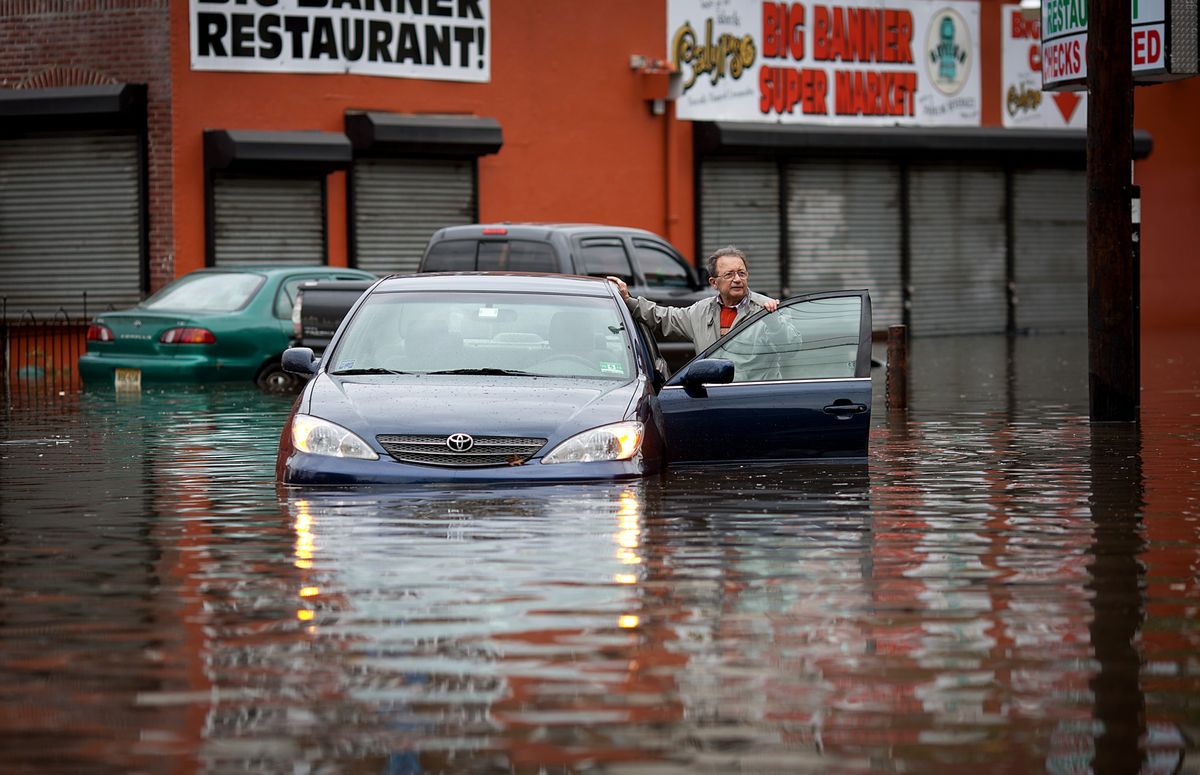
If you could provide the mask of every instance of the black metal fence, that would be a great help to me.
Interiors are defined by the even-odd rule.
[[[82,314],[72,314],[63,307],[52,313],[36,314],[28,309],[10,310],[7,297],[0,297],[0,360],[3,389],[10,394],[75,392],[82,386],[76,365],[78,359],[86,350],[86,333],[90,323],[86,295],[83,294]]]

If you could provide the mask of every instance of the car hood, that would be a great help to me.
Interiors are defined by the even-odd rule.
[[[311,383],[300,409],[349,428],[367,440],[384,433],[447,435],[460,432],[476,435],[529,436],[556,441],[592,427],[624,420],[636,394],[645,387],[640,379],[626,382],[548,377],[506,377],[455,375],[407,375],[340,378],[321,373]]]

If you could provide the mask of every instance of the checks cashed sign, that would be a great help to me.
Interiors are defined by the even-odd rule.
[[[682,93],[677,102],[677,116],[682,119],[866,125],[980,125],[979,3],[915,0],[878,4],[842,5],[810,2],[776,3],[741,0],[668,0],[668,55],[682,77]]]
[[[1130,24],[1131,44],[1131,67],[1135,83],[1152,83],[1194,76],[1199,72],[1196,0],[1132,0]],[[1041,23],[1043,62],[1043,89],[1085,90],[1087,86],[1088,0],[1043,0],[1041,7]]]
[[[190,34],[191,64],[193,70],[310,73],[338,73],[441,80],[487,82],[490,78],[490,0],[190,0]]]

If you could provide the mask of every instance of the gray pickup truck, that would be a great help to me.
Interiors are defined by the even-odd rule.
[[[445,227],[433,233],[418,267],[418,272],[463,271],[514,271],[621,277],[629,286],[630,294],[643,296],[664,305],[685,306],[714,293],[697,271],[665,240],[649,231],[626,227],[584,224],[516,224],[500,223]],[[292,315],[296,333],[294,344],[322,352],[356,298],[372,283],[364,281],[321,281],[304,285]],[[672,368],[676,368],[695,354],[689,342],[660,342],[661,351]]]

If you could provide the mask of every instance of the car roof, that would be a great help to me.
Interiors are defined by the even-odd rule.
[[[647,237],[658,237],[652,232],[641,228],[590,223],[545,223],[525,222],[519,223],[501,222],[443,227],[435,233],[434,239],[458,239],[484,237],[489,238],[503,238],[508,237],[545,239],[555,233],[567,235],[598,231],[614,234]],[[505,229],[505,234],[484,234],[485,230]]]
[[[389,276],[375,286],[374,292],[412,291],[417,290],[462,291],[533,292],[540,293],[604,297],[613,295],[608,282],[602,278],[570,275],[502,272],[447,272]]]
[[[338,267],[322,265],[284,265],[272,264],[270,265],[245,265],[206,267],[195,271],[206,273],[243,273],[264,274],[269,276],[299,272],[310,272],[347,274],[358,275],[364,278],[377,276],[364,270],[345,267]]]

